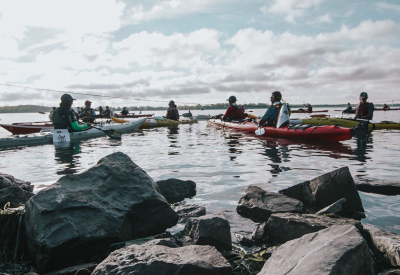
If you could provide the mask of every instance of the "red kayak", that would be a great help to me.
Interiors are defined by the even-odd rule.
[[[297,110],[292,110],[291,113],[309,113],[324,112],[328,112],[328,110],[323,110],[313,111],[309,111],[301,109]]]
[[[265,131],[264,137],[265,136],[269,137],[284,138],[305,140],[328,141],[339,141],[348,140],[352,138],[352,128],[345,128],[337,126],[322,126],[300,125],[290,125],[288,126],[284,126],[280,128],[270,127],[263,127]],[[225,128],[229,128],[247,132],[254,133],[258,129],[258,125],[252,121],[236,122],[225,122],[218,119],[212,119],[207,121],[208,123]]]
[[[400,110],[400,108],[394,108],[388,109],[378,108],[374,108],[375,111],[393,111]]]
[[[48,121],[49,122],[26,122],[20,123],[4,124],[0,124],[0,126],[9,131],[13,134],[15,135],[26,134],[35,133],[39,132],[43,130],[50,130],[54,128],[52,122]]]

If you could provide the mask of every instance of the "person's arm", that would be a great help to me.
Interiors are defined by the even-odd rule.
[[[259,125],[261,125],[267,122],[268,121],[275,119],[275,118],[277,115],[277,111],[276,107],[270,107],[270,109],[269,107],[260,121],[259,120]]]
[[[91,109],[91,115],[93,116],[97,115],[96,114],[94,109]]]
[[[83,130],[89,128],[89,125],[87,124],[79,125],[77,121],[75,121],[71,123],[71,125],[73,129],[73,130],[78,131]]]
[[[179,112],[176,108],[174,114],[175,112],[175,117],[178,121],[179,119]]]

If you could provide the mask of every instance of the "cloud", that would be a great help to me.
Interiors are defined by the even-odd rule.
[[[326,0],[273,0],[273,3],[269,6],[264,6],[259,9],[265,13],[271,13],[281,15],[285,15],[285,20],[291,23],[295,23],[296,19],[305,15],[309,9],[314,8]]]
[[[316,23],[332,23],[333,21],[331,17],[327,12],[325,15],[321,16],[316,19]]]
[[[137,24],[141,23],[145,21],[149,21],[164,18],[172,18],[180,16],[185,16],[189,14],[203,12],[207,11],[208,8],[217,4],[217,1],[209,0],[193,0],[189,1],[181,0],[169,0],[167,1],[161,1],[151,7],[152,8],[147,9],[141,4],[136,5],[132,7],[128,7],[125,11],[123,18],[125,25],[133,24]]]
[[[394,10],[400,12],[400,5],[385,3],[387,2],[379,2],[375,4],[379,7],[377,8],[383,9]]]

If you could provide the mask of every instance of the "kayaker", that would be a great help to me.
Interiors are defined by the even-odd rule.
[[[53,107],[51,112],[50,110],[49,116],[49,120],[52,121],[52,118],[54,114],[54,112],[56,109],[56,107],[54,107]]]
[[[172,100],[168,103],[169,109],[168,107],[167,112],[165,118],[171,119],[174,120],[179,120],[180,115],[176,105],[175,104],[173,100]]]
[[[79,117],[81,113],[81,108],[79,107],[77,107],[77,111],[76,112],[78,115]]]
[[[99,108],[99,115],[102,115],[103,113],[103,107],[101,106],[99,106],[98,110]]]
[[[111,111],[109,107],[110,106],[105,106],[105,109],[103,113],[103,116],[108,117],[112,116],[111,115]]]
[[[129,113],[129,109],[128,111],[127,107],[123,107],[123,110],[121,111],[121,115],[128,115]]]
[[[352,105],[351,107],[350,103],[348,103],[345,109],[346,110],[343,110],[342,114],[347,113],[352,113]]]
[[[368,96],[369,95],[365,92],[361,92],[360,95],[359,100],[360,98],[360,103],[356,106],[355,111],[355,118],[366,119],[370,120],[371,119],[373,118],[374,107],[373,103],[367,102]]]
[[[271,126],[276,127],[277,122],[280,111],[281,108],[283,104],[281,103],[282,97],[281,93],[278,91],[273,91],[270,98],[271,104],[271,105],[267,110],[260,121],[259,122],[259,126]]]
[[[66,94],[62,95],[61,100],[60,107],[56,109],[53,115],[53,124],[55,129],[68,129],[69,132],[72,132],[84,130],[90,127],[89,123],[82,125],[78,124],[78,122],[75,115],[75,112],[71,107],[75,99],[70,95],[69,94]]]
[[[227,121],[236,120],[240,120],[245,118],[244,108],[241,106],[239,107],[236,103],[237,100],[235,96],[231,96],[226,100],[229,102],[229,106],[226,111],[222,118],[222,120]]]
[[[383,109],[386,110],[390,109],[390,108],[386,103],[383,105]]]
[[[304,103],[304,107],[306,107],[308,112],[312,112],[312,105],[310,103],[306,103],[305,105]]]
[[[82,121],[87,122],[93,123],[95,118],[94,117],[96,114],[94,109],[90,107],[92,102],[88,100],[86,100],[85,103],[85,108],[81,111],[80,118],[82,118]]]

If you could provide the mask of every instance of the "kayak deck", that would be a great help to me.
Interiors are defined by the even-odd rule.
[[[290,120],[290,123],[298,124],[323,125],[337,125],[343,127],[349,127],[351,128],[357,126],[360,122],[359,120],[342,118],[315,117],[311,118],[299,119],[294,120]],[[368,128],[369,131],[376,130],[381,130],[385,129],[394,130],[400,130],[400,123],[391,121],[381,121],[377,122],[369,123]]]
[[[263,127],[265,131],[264,136],[271,137],[277,137],[294,139],[305,140],[330,141],[339,141],[348,140],[352,138],[352,129],[348,128],[344,128],[336,126],[321,126],[299,125],[289,125],[281,128],[269,127]],[[247,132],[254,133],[258,129],[258,125],[253,122],[248,121],[236,123],[237,122],[225,122],[218,119],[212,119],[207,121],[210,124],[218,126],[225,128],[229,128]]]

